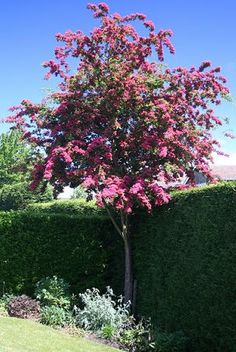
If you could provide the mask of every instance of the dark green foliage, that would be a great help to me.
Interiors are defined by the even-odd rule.
[[[114,230],[110,221],[105,217],[95,215],[91,216],[70,216],[66,214],[48,214],[43,212],[29,211],[23,211],[19,212],[0,213],[0,291],[3,285],[7,292],[12,291],[16,293],[24,293],[33,294],[36,282],[45,277],[56,275],[63,278],[70,283],[71,291],[76,293],[85,291],[89,287],[97,287],[103,290],[106,286],[110,284],[115,288],[119,286],[119,276],[114,273],[118,266],[112,264],[118,256],[120,248],[122,249],[122,243],[117,245],[119,239]]]
[[[45,203],[41,203],[31,204],[28,206],[28,210],[36,212],[41,212],[52,213],[74,215],[87,215],[85,216],[92,215],[106,215],[105,211],[102,209],[97,207],[94,201],[90,201],[88,202],[84,199],[73,199],[69,200],[57,200]]]
[[[69,292],[69,285],[65,280],[54,275],[53,277],[47,277],[37,282],[35,292],[35,297],[40,301],[41,305],[48,306],[57,306],[63,308],[69,308],[71,299]]]
[[[51,326],[58,326],[63,327],[68,325],[73,325],[74,321],[71,312],[65,310],[64,308],[56,306],[46,306],[41,309],[40,322],[43,324]]]
[[[158,352],[185,352],[187,351],[188,339],[181,331],[176,331],[178,332],[168,333],[158,332],[156,337],[155,344],[155,351]]]
[[[52,200],[52,190],[48,187],[45,192],[41,193],[40,191],[36,191],[32,192],[29,189],[29,184],[26,182],[20,182],[22,183],[7,184],[0,189],[0,210],[4,211],[15,210],[25,209],[28,204],[36,202],[47,202]]]
[[[236,341],[235,323],[236,319],[236,307],[235,303],[236,289],[236,183],[228,183],[175,193],[172,203],[158,210],[150,217],[139,215],[139,223],[136,222],[135,246],[134,250],[136,275],[138,283],[137,306],[138,312],[147,316],[151,316],[156,325],[160,325],[164,330],[170,332],[181,330],[192,338],[192,350],[198,352],[235,351]]]
[[[13,317],[22,318],[32,318],[37,319],[39,318],[40,308],[39,302],[25,295],[20,296],[12,297],[8,303],[8,312],[9,316]]]

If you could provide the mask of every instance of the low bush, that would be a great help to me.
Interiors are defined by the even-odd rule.
[[[59,326],[62,327],[74,325],[74,319],[71,312],[65,310],[64,308],[56,306],[46,306],[41,309],[40,322],[43,324],[55,327],[55,326]]]
[[[104,325],[101,329],[101,337],[105,339],[112,340],[114,337],[116,333],[116,329],[111,325],[107,324],[108,325]]]
[[[76,323],[81,327],[96,334],[99,337],[107,339],[132,352],[148,352],[154,350],[154,344],[151,337],[151,326],[149,321],[142,320],[137,323],[135,319],[130,315],[129,304],[124,304],[121,296],[117,298],[113,293],[113,290],[109,287],[107,287],[107,291],[102,295],[97,289],[86,290],[86,292],[80,295],[84,308],[75,310],[76,319]]]
[[[71,302],[71,298],[69,292],[69,284],[63,279],[56,276],[52,276],[54,277],[47,277],[39,281],[36,285],[35,293],[35,297],[40,301],[41,305],[46,306],[57,306],[61,308],[69,308]]]
[[[8,306],[9,302],[14,296],[9,294],[5,294],[1,297],[0,298],[0,316],[7,316],[8,314]]]
[[[151,324],[149,320],[141,320],[138,322],[134,319],[132,319],[130,324],[123,330],[121,335],[119,337],[119,341],[124,348],[131,352],[151,352],[155,351],[155,345],[151,332],[152,332],[151,328]]]
[[[113,291],[109,286],[105,294],[101,294],[99,290],[94,288],[93,289],[89,289],[84,293],[79,295],[81,299],[83,305],[83,309],[76,308],[76,318],[77,324],[86,330],[89,330],[95,332],[102,332],[103,329],[108,326],[113,329],[114,333],[118,334],[127,324],[130,318],[129,311],[129,305],[123,303],[122,297],[120,297],[116,300]]]
[[[39,317],[40,311],[40,307],[39,302],[25,295],[20,296],[12,297],[8,303],[8,312],[9,316],[14,317],[21,318],[25,318],[38,319]]]

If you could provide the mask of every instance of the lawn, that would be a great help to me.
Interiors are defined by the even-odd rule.
[[[80,337],[73,337],[46,326],[40,324],[29,320],[18,319],[5,317],[0,317],[0,352],[118,352],[119,350],[92,342]]]

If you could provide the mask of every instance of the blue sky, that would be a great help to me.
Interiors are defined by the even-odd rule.
[[[88,33],[97,23],[86,8],[86,3],[94,1],[76,0],[69,0],[65,1],[59,0],[10,0],[6,1],[0,0],[0,43],[1,47],[0,64],[0,118],[6,116],[8,107],[17,104],[25,98],[38,102],[45,94],[45,88],[54,87],[53,82],[42,80],[45,72],[41,65],[42,62],[53,57],[53,49],[56,44],[54,37],[55,33],[69,30],[82,30]],[[154,0],[106,0],[112,12],[119,12],[123,14],[138,12],[145,13],[156,25],[157,29],[170,28],[174,31],[173,41],[177,53],[173,56],[166,55],[166,63],[171,67],[179,65],[187,67],[200,64],[204,60],[209,60],[216,66],[221,66],[223,74],[228,80],[228,85],[234,98],[234,103],[224,103],[217,111],[220,116],[227,116],[230,120],[230,124],[214,134],[222,143],[223,150],[230,153],[236,164],[236,140],[228,140],[224,138],[222,132],[228,130],[232,130],[236,133],[236,19],[236,0],[227,0],[223,2],[212,0],[203,1],[175,0],[164,1]],[[0,125],[0,132],[5,131],[9,126]]]

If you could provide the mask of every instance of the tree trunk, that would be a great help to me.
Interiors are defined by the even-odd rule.
[[[125,233],[123,239],[124,237],[124,241],[125,261],[125,273],[124,292],[124,297],[125,303],[129,302],[129,300],[132,304],[133,292],[133,277],[132,258],[132,254],[131,247],[130,238],[128,233]]]
[[[128,215],[126,214],[122,211],[120,211],[120,224],[118,224],[114,216],[110,210],[104,199],[104,201],[106,208],[107,212],[115,228],[119,234],[122,238],[124,243],[125,265],[125,271],[124,292],[124,299],[125,303],[130,302],[132,305],[133,293],[133,272],[132,259],[131,240],[129,231],[128,226]]]

